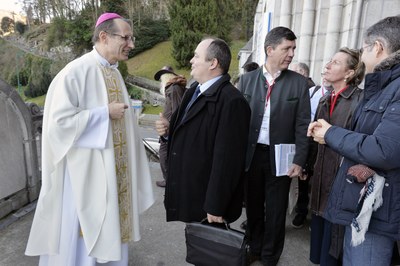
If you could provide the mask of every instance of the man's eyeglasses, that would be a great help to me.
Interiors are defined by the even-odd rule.
[[[360,55],[362,55],[365,49],[374,45],[376,43],[372,43],[374,44],[371,44],[364,46],[361,48],[360,47],[359,53],[360,51]]]
[[[126,35],[124,36],[116,33],[112,33],[106,32],[109,34],[114,36],[118,36],[126,42],[132,42],[134,45],[136,38],[134,36]]]

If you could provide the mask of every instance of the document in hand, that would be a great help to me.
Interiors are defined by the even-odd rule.
[[[295,153],[295,144],[276,144],[275,147],[275,156],[276,172],[276,176],[283,176],[287,175],[288,170],[291,165],[292,164]]]

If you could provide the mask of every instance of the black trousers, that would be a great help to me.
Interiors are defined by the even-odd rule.
[[[332,223],[325,219],[320,216],[312,215],[311,223],[310,246],[310,261],[315,264],[320,264],[320,266],[338,266],[342,265],[341,259],[337,259],[328,253],[331,247],[332,233]]]
[[[259,144],[256,148],[249,170],[246,177],[246,202],[247,224],[247,235],[249,236],[250,252],[255,255],[260,255],[264,265],[276,265],[278,262],[283,250],[285,237],[285,224],[288,201],[288,196],[291,179],[287,176],[283,176],[277,177],[271,173],[269,146]]]
[[[306,217],[308,213],[309,193],[309,183],[310,177],[309,177],[305,180],[298,180],[298,198],[295,210],[297,214],[303,215]]]

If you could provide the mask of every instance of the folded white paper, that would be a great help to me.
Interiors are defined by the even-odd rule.
[[[295,144],[276,144],[275,147],[275,158],[276,172],[276,176],[286,176],[290,167],[292,164],[295,153]]]

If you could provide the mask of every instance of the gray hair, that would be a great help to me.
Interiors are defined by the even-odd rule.
[[[364,42],[372,46],[373,43],[377,41],[381,43],[386,50],[387,48],[387,53],[390,54],[400,50],[400,15],[397,16],[387,17],[381,20],[375,24],[369,27],[364,34]]]
[[[309,77],[309,75],[310,71],[308,66],[307,64],[302,62],[298,62],[297,65],[298,63],[298,67],[304,71],[304,76]]]

